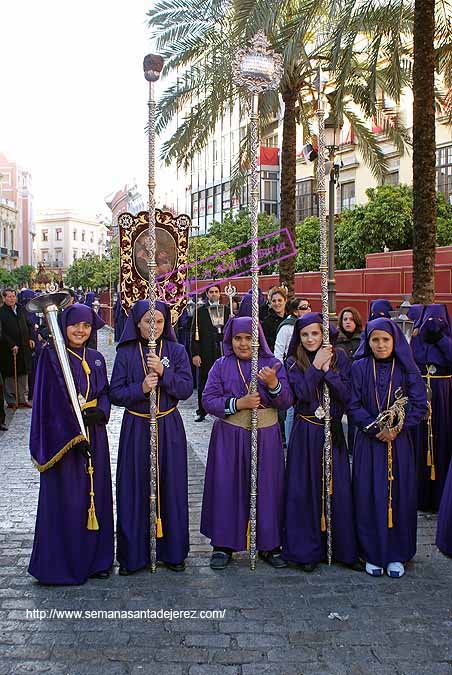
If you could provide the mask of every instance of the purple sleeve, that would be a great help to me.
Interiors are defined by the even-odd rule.
[[[414,373],[406,376],[407,393],[409,400],[406,410],[406,415],[404,424],[404,428],[410,428],[415,427],[420,423],[427,413],[427,405],[426,388],[423,380],[420,374]]]
[[[276,397],[272,397],[269,393],[268,389],[261,384],[259,390],[261,394],[261,399],[265,406],[275,408],[281,410],[286,410],[293,405],[293,395],[288,380],[285,368],[281,365],[277,373],[278,380],[281,385],[281,390]],[[272,365],[272,366],[278,361],[276,359]]]
[[[130,351],[128,356],[128,350],[120,348],[117,353],[113,369],[110,386],[109,395],[111,403],[118,406],[127,407],[133,407],[134,404],[147,400],[149,398],[143,393],[142,386],[142,382],[128,382],[128,370]]]
[[[187,353],[184,347],[180,349],[174,350],[171,360],[172,362],[169,367],[164,367],[162,376],[159,379],[159,383],[162,389],[166,391],[168,395],[178,400],[185,400],[189,398],[193,391],[193,381],[191,369]]]
[[[355,425],[360,429],[362,429],[373,422],[376,416],[372,416],[364,406],[362,402],[363,394],[363,377],[364,375],[361,361],[353,363],[351,373],[351,396],[348,409],[348,413],[351,417]],[[379,430],[375,430],[373,434],[377,433]]]
[[[437,343],[436,345],[441,352],[444,357],[447,361],[447,367],[452,368],[452,338],[443,335]]]
[[[223,419],[226,417],[225,409],[227,399],[231,397],[225,395],[221,372],[222,359],[218,359],[214,364],[209,373],[207,381],[202,398],[202,403],[207,413]]]
[[[296,400],[301,401],[309,402],[316,399],[317,395],[317,389],[323,379],[324,375],[323,371],[316,368],[312,365],[303,373],[296,363],[295,361],[291,361],[287,367],[288,379],[294,393]]]
[[[346,407],[348,405],[350,398],[350,386],[351,364],[344,352],[337,352],[338,366],[338,371],[335,371],[330,368],[325,374],[325,379],[330,389],[332,396],[336,402]]]

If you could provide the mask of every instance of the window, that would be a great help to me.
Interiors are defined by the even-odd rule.
[[[266,214],[270,215],[274,215],[277,216],[277,204],[275,203],[263,202],[263,210]]]
[[[192,194],[192,219],[198,218],[199,212],[199,193],[196,193]]]
[[[63,237],[63,235],[62,228],[56,228],[56,240],[58,241],[62,241]]]
[[[82,231],[81,241],[84,242],[85,242],[85,238],[86,234],[85,231]]]
[[[314,216],[318,215],[317,196],[315,192],[315,182],[313,178],[303,180],[296,182],[296,223],[301,223],[308,217]]]
[[[274,135],[267,137],[263,139],[263,145],[266,147],[278,147],[278,134],[274,134]]]
[[[217,185],[214,189],[214,210],[215,214],[217,214],[221,215],[222,200],[221,197],[221,185]]]
[[[341,211],[347,210],[352,208],[355,204],[355,181],[344,183],[341,184]]]
[[[48,241],[48,230],[46,229],[47,230],[42,230],[42,241]]]
[[[199,212],[199,216],[202,217],[205,215],[206,201],[206,192],[202,191],[200,194]]]
[[[399,173],[398,171],[394,171],[384,175],[383,180],[383,184],[386,185],[398,185],[399,183]]]
[[[90,243],[93,244],[94,242],[94,234],[95,233],[91,232],[90,237]]]
[[[73,232],[73,241],[76,241],[77,239],[77,230],[74,229]]]
[[[447,202],[452,206],[452,145],[447,147],[439,148],[436,153],[437,179],[437,190],[443,194]]]
[[[223,193],[222,202],[223,210],[228,210],[231,208],[230,193],[230,182],[228,182],[224,184],[223,189]]]
[[[78,256],[78,252],[75,248],[73,251],[73,260],[76,260]]]

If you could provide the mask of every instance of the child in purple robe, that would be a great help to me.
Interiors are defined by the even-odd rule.
[[[289,347],[286,368],[295,399],[295,417],[288,447],[286,478],[286,516],[283,555],[286,560],[299,564],[304,571],[312,572],[318,564],[327,558],[326,543],[327,522],[326,503],[328,488],[331,496],[333,559],[361,570],[358,558],[352,505],[351,482],[348,454],[341,422],[349,399],[350,377],[350,361],[343,350],[334,351],[333,346],[323,347],[322,314],[310,312],[297,320]],[[330,411],[331,415],[332,447],[330,473],[333,479],[328,487],[325,482],[324,430],[323,387],[325,383],[329,386],[331,403]],[[338,331],[331,327],[332,337],[336,337]]]
[[[389,577],[399,578],[405,573],[404,564],[415,555],[417,522],[416,501],[416,470],[414,449],[409,431],[419,424],[427,411],[426,390],[406,339],[396,323],[386,318],[378,318],[368,323],[355,356],[355,361],[352,368],[352,397],[348,411],[358,429],[354,449],[353,476],[353,496],[360,556],[366,561],[366,572],[373,576],[382,576],[385,568]],[[397,432],[395,428],[386,427],[382,430],[374,423],[379,413],[389,408],[398,396],[408,396],[403,427]]]
[[[416,324],[416,329],[411,341],[412,352],[426,385],[429,404],[427,419],[422,421],[412,432],[416,452],[417,468],[418,509],[425,511],[438,511],[452,455],[451,439],[452,435],[452,346],[451,323],[447,307],[440,304],[425,306]]]
[[[201,522],[201,533],[210,538],[213,549],[210,564],[212,569],[224,569],[230,561],[234,551],[246,550],[249,524],[251,435],[250,426],[252,408],[258,408],[257,543],[260,557],[276,568],[287,566],[280,554],[283,522],[284,454],[277,412],[289,408],[292,403],[292,396],[283,367],[270,351],[259,325],[258,391],[254,395],[249,393],[251,374],[251,340],[252,326],[251,317],[231,318],[224,329],[224,356],[216,361],[209,374],[203,397],[205,410],[216,417],[209,446],[204,488]]]
[[[90,307],[75,304],[64,311],[58,318],[65,341],[70,365],[83,416],[86,434],[82,434],[74,412],[57,355],[52,343],[43,347],[37,370],[30,436],[30,448],[33,462],[41,473],[39,499],[34,542],[28,571],[43,584],[82,584],[90,577],[107,578],[113,563],[113,506],[109,451],[106,427],[110,412],[106,366],[102,354],[86,347],[92,330],[100,328],[104,323]]]
[[[155,333],[157,344],[156,355],[150,355],[148,348],[149,324],[149,302],[141,299],[132,307],[119,342],[110,385],[110,397],[113,404],[125,407],[119,444],[116,491],[117,497],[117,558],[120,565],[119,574],[127,575],[150,565],[150,428],[149,391],[157,386],[157,560],[164,562],[172,571],[184,571],[189,548],[188,506],[187,451],[185,431],[177,405],[179,401],[188,399],[194,389],[189,359],[184,346],[179,344],[172,328],[169,305],[156,301]]]

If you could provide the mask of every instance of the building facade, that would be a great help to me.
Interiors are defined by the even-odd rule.
[[[19,253],[15,244],[18,218],[18,212],[15,203],[0,196],[0,267],[9,271],[18,266]]]
[[[145,208],[144,199],[138,190],[137,185],[130,186],[126,184],[125,186],[105,198],[105,202],[112,213],[112,238],[115,239],[118,235],[118,217],[123,213],[127,212],[135,214],[146,209]]]
[[[49,209],[36,212],[36,257],[37,263],[41,263],[48,269],[58,271],[64,271],[78,258],[90,253],[101,256],[105,254],[106,240],[106,225],[93,218],[87,218],[73,210],[55,209]]]
[[[22,265],[35,265],[36,261],[33,256],[34,244],[36,233],[33,210],[32,179],[30,171],[22,168],[15,162],[8,159],[4,154],[0,152],[0,176],[1,190],[0,197],[12,204],[17,211],[17,216],[14,240],[14,246],[10,247],[17,255],[13,256],[15,261],[13,266]]]
[[[195,231],[200,234],[207,233],[213,220],[221,222],[226,214],[233,214],[248,206],[249,185],[243,184],[238,194],[232,194],[231,186],[239,155],[239,144],[244,141],[247,132],[246,121],[239,113],[238,104],[233,112],[223,119],[203,150],[193,158],[190,172],[186,174],[187,213],[191,214]],[[334,161],[340,168],[334,191],[334,213],[342,211],[367,202],[366,189],[383,184],[412,184],[412,153],[407,149],[402,156],[387,139],[375,121],[368,120],[368,125],[374,134],[387,161],[388,169],[382,182],[376,179],[359,150],[350,125],[346,122],[337,135],[337,150]],[[260,157],[260,211],[280,217],[280,149],[282,145],[281,113],[266,129],[261,136]],[[306,217],[318,215],[318,211],[314,163],[307,161],[303,154],[303,146],[312,140],[303,136],[302,126],[298,124],[297,132],[296,222],[301,223]],[[445,117],[438,115],[436,129],[437,151],[437,190],[443,193],[448,202],[452,204],[452,129],[447,126]],[[412,131],[412,91],[406,90],[397,110],[407,130]],[[382,109],[390,115],[396,108],[393,102],[382,99]]]

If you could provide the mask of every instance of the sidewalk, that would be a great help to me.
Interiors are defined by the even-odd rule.
[[[436,516],[419,516],[418,553],[402,580],[378,579],[337,566],[322,566],[310,576],[292,567],[278,572],[259,561],[255,572],[250,572],[246,554],[238,555],[224,572],[213,572],[209,566],[210,547],[199,531],[204,466],[212,421],[193,423],[197,395],[180,405],[189,441],[189,477],[191,550],[185,573],[176,574],[161,567],[154,576],[145,571],[129,577],[119,577],[116,572],[107,580],[91,580],[81,587],[41,587],[26,572],[32,544],[39,478],[28,457],[28,436],[31,411],[19,409],[10,423],[10,430],[0,437],[0,675],[42,673],[53,675],[266,675],[452,675],[452,560],[441,555],[434,545]],[[109,430],[114,475],[122,411],[114,408]],[[105,330],[100,333],[100,345],[110,367],[115,353]],[[171,617],[168,610],[196,612],[184,618]],[[86,612],[79,617],[59,615],[62,610]],[[94,618],[92,611],[117,613]],[[202,619],[200,611],[221,611]],[[138,610],[150,611],[136,619]]]

